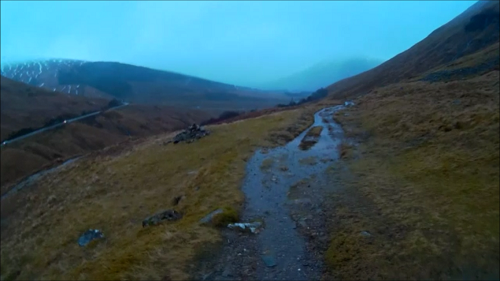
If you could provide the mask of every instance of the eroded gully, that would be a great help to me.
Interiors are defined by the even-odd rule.
[[[323,239],[327,238],[321,206],[325,191],[330,188],[322,179],[322,175],[329,165],[338,158],[338,146],[341,141],[342,129],[333,119],[334,112],[343,108],[343,105],[319,110],[314,116],[314,124],[285,146],[266,150],[259,150],[247,161],[247,174],[242,187],[246,200],[242,215],[242,221],[247,222],[263,219],[265,227],[258,234],[237,232],[228,230],[224,231],[224,243],[219,253],[205,253],[197,267],[195,278],[206,280],[233,280],[237,279],[280,280],[316,280],[321,278],[323,266],[320,254],[311,247],[311,233]],[[322,126],[323,130],[317,139],[317,143],[308,150],[301,150],[298,145],[310,129],[316,126]]]

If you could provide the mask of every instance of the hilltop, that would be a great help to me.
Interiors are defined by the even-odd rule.
[[[207,110],[215,110],[221,112],[228,110],[248,110],[269,107],[289,99],[285,94],[270,92],[264,93],[258,90],[226,84],[182,74],[115,62],[93,62],[73,60],[54,59],[41,61],[31,61],[23,63],[7,64],[2,66],[2,75],[11,79],[49,90],[90,97],[106,98],[110,99],[115,98],[134,103],[164,105],[189,108],[201,108]]]

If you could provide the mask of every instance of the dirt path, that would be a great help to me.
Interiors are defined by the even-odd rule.
[[[246,197],[246,201],[241,220],[247,222],[262,220],[265,226],[259,234],[247,233],[240,233],[230,230],[224,230],[224,244],[217,254],[207,249],[196,269],[195,279],[212,280],[258,279],[263,280],[316,280],[321,278],[323,271],[321,245],[326,244],[328,239],[322,207],[325,192],[330,188],[325,182],[322,175],[325,169],[339,157],[337,147],[340,143],[342,132],[341,127],[332,120],[333,112],[344,107],[338,106],[321,110],[315,114],[315,122],[311,127],[285,146],[269,150],[258,150],[247,164],[247,174],[242,187]],[[320,135],[316,137],[317,143],[307,150],[301,150],[298,145],[311,128],[318,126],[324,127]]]

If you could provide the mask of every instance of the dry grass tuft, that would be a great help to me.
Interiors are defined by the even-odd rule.
[[[349,158],[351,155],[352,154],[353,146],[345,142],[343,142],[338,146],[339,154],[341,159]]]

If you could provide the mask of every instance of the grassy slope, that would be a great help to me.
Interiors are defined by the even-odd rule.
[[[331,199],[335,207],[332,216],[332,239],[327,257],[332,270],[339,278],[352,279],[464,278],[469,279],[498,278],[499,246],[499,105],[498,70],[469,80],[433,83],[418,82],[390,85],[357,100],[358,106],[336,116],[345,129],[347,135],[361,143],[359,147],[353,147],[341,163],[331,169],[332,181],[344,188]],[[360,235],[360,231],[369,231],[373,237],[367,238]],[[347,164],[347,172],[341,165]]]
[[[10,188],[9,184],[33,173],[38,170],[51,165],[59,158],[63,159],[91,152],[129,139],[128,133],[134,137],[142,137],[181,129],[194,122],[198,123],[212,117],[203,112],[194,110],[185,110],[162,106],[131,105],[120,109],[109,111],[103,114],[76,122],[57,129],[48,131],[20,141],[9,144],[1,149],[1,175],[2,193]]]
[[[315,107],[284,111],[252,119],[211,127],[213,134],[194,143],[162,146],[163,139],[154,139],[121,152],[106,156],[101,153],[96,156],[42,180],[35,188],[27,189],[2,202],[2,278],[20,274],[17,278],[68,279],[160,279],[166,276],[176,280],[188,278],[187,267],[197,248],[220,239],[218,232],[212,228],[199,226],[198,220],[216,208],[225,206],[239,208],[243,200],[239,186],[244,174],[245,161],[251,154],[255,146],[270,146],[286,142],[312,123]],[[173,207],[172,198],[181,195],[187,196],[176,208],[186,214],[180,222],[142,229],[141,220],[160,209]],[[107,239],[85,250],[77,246],[76,240],[80,233],[89,228],[98,228],[104,231]]]
[[[330,173],[332,184],[342,187],[331,199],[331,242],[326,256],[330,274],[342,279],[470,279],[499,278],[499,160],[499,109],[498,34],[497,41],[478,51],[441,65],[430,63],[432,69],[412,71],[419,74],[411,81],[405,81],[404,75],[399,77],[386,73],[390,77],[372,85],[370,73],[365,75],[366,82],[332,95],[353,97],[356,90],[363,89],[369,91],[355,100],[356,106],[336,115],[336,119],[343,125],[348,140],[341,146],[343,160],[332,167]],[[387,63],[397,69],[398,57],[419,54],[414,47]],[[430,82],[416,81],[421,78],[438,73]],[[362,236],[363,230],[372,234],[368,237]],[[416,45],[424,46],[430,41],[423,41]],[[384,86],[391,79],[397,82]],[[414,61],[410,60],[405,67],[411,66]],[[352,140],[360,146],[351,146]],[[498,7],[498,3],[486,3]],[[486,37],[496,34],[481,34]]]

